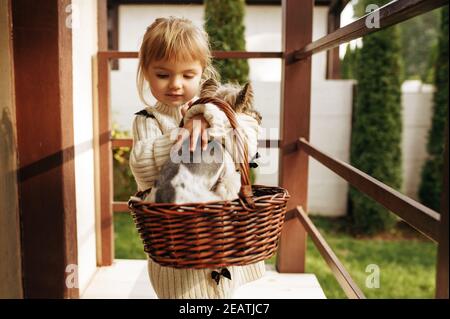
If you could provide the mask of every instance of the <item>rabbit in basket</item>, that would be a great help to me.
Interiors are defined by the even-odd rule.
[[[202,151],[198,144],[194,152],[189,152],[189,139],[186,139],[179,151],[171,153],[170,158],[161,169],[159,177],[155,182],[151,191],[144,200],[159,203],[182,203],[203,202],[221,200],[232,200],[238,197],[241,184],[240,174],[230,154],[219,141],[213,140],[209,142],[206,150]],[[242,87],[237,84],[228,84],[222,85],[209,78],[202,86],[200,97],[216,97],[226,102],[238,113],[249,115],[261,124],[261,116],[253,106],[253,93],[251,85],[247,84]]]

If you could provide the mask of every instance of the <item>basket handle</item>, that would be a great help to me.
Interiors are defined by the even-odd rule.
[[[244,200],[249,205],[254,208],[253,194],[251,184],[249,171],[248,154],[248,147],[246,139],[242,134],[241,130],[238,129],[239,125],[236,117],[236,113],[228,103],[220,99],[212,97],[206,97],[198,99],[191,104],[188,109],[195,105],[200,104],[212,103],[225,113],[236,135],[236,141],[238,149],[238,152],[241,156],[243,153],[243,162],[239,163],[239,168],[241,175],[241,186],[239,194],[240,198]],[[183,121],[180,124],[182,127]]]

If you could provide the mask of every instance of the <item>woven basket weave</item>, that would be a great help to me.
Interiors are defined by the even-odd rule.
[[[241,189],[238,198],[232,201],[213,201],[201,203],[153,203],[140,200],[146,196],[150,190],[139,192],[129,200],[128,204],[135,222],[136,227],[144,244],[144,250],[152,260],[161,265],[177,268],[215,268],[236,265],[246,265],[270,258],[276,251],[285,217],[287,202],[290,196],[287,190],[279,187],[256,185],[251,186],[249,175],[248,150],[242,134],[237,129],[236,144],[239,153],[245,155],[242,157],[243,163],[239,163],[241,175]],[[214,98],[202,98],[192,104],[214,103],[226,114],[232,127],[236,129],[238,124],[234,110],[225,102]]]

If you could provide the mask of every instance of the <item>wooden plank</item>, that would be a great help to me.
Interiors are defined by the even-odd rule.
[[[279,58],[283,58],[283,52],[262,52],[240,51],[213,51],[212,53],[214,58],[219,59],[256,59]],[[97,53],[101,55],[101,56],[110,59],[136,58],[138,58],[138,52],[130,51],[102,51]]]
[[[268,139],[270,140],[258,140],[258,147],[261,148],[279,148],[280,144],[280,140],[272,140]],[[127,147],[132,147],[132,139],[125,139],[121,138],[123,139],[112,139],[112,148]]]
[[[449,211],[448,174],[448,120],[445,131],[446,141],[444,155],[444,171],[442,192],[441,199],[441,208],[440,213],[441,219],[440,223],[437,265],[436,282],[436,298],[443,299],[449,299],[449,215],[448,217]]]
[[[286,57],[289,60],[298,61],[308,57],[316,53],[333,48],[339,45],[350,41],[371,33],[379,31],[389,26],[396,24],[444,5],[448,4],[448,0],[398,0],[389,3],[370,14],[375,14],[379,13],[380,19],[380,28],[366,28],[366,18],[370,15],[368,14],[342,28],[315,41],[304,46],[298,50],[285,51],[287,52],[293,52]]]
[[[156,4],[171,5],[180,4],[189,5],[196,4],[200,5],[204,3],[204,0],[108,0],[113,4],[117,5],[122,4]],[[245,0],[246,5],[274,5],[279,6],[283,2],[280,0]],[[315,6],[329,6],[332,1],[330,0],[315,0]]]
[[[100,178],[99,184],[100,192],[100,209],[101,253],[97,261],[99,266],[107,266],[111,265],[114,259],[114,242],[113,215],[112,208],[113,192],[112,157],[112,148],[110,136],[111,136],[111,117],[110,106],[109,83],[110,79],[109,74],[109,59],[104,55],[99,53],[97,58],[98,80],[97,84],[98,94],[98,112],[95,116],[94,121],[98,123],[98,130],[95,135],[100,136],[98,148],[100,167],[99,166]]]
[[[103,51],[108,50],[108,27],[107,0],[97,0],[97,37],[98,51]]]
[[[311,57],[296,63],[292,63],[288,60],[283,60],[282,75],[282,91],[281,96],[282,100],[280,134],[282,141],[282,149],[280,153],[279,185],[289,190],[291,197],[288,203],[288,210],[298,206],[307,207],[308,156],[305,152],[293,150],[288,152],[289,145],[295,144],[299,136],[309,137],[310,127],[311,77]],[[283,52],[290,52],[311,42],[312,34],[313,0],[304,1],[284,0],[282,4],[283,20]],[[306,236],[305,230],[297,220],[291,220],[284,224],[277,254],[277,271],[282,272],[304,272],[305,266]]]
[[[48,1],[14,0],[12,4],[14,65],[18,159],[20,166],[18,174],[19,182],[18,186],[22,240],[22,257],[24,298],[79,298],[77,277],[73,277],[72,286],[66,284],[66,270],[68,265],[77,265],[77,242],[74,143],[72,80],[72,31],[66,24],[70,0]]]
[[[109,50],[111,51],[100,51],[97,53],[99,57],[100,57],[103,59],[113,59],[138,58],[138,52],[134,51],[113,51]]]
[[[212,53],[214,58],[219,59],[255,59],[264,58],[262,59],[271,58],[282,58],[284,53],[280,52],[263,52],[241,51],[213,51]]]
[[[431,209],[419,203],[352,166],[346,163],[332,157],[314,147],[303,138],[299,138],[299,148],[305,152],[350,183],[350,184],[393,212],[419,231],[434,241],[438,241],[439,231],[439,214]]]
[[[119,50],[119,5],[111,1],[108,1],[107,10],[108,22],[107,32],[108,44],[107,48],[102,50]],[[115,59],[111,61],[111,70],[119,70],[119,59]]]
[[[0,75],[0,169],[0,256],[0,299],[23,299],[21,238],[18,185],[17,175],[18,165],[17,129],[15,124],[16,116],[14,93],[14,70],[12,32],[11,0],[0,1],[0,54],[0,58],[2,71]]]
[[[354,281],[348,272],[315,226],[304,211],[301,206],[297,206],[296,211],[296,217],[302,224],[311,238],[320,253],[330,268],[339,284],[349,299],[366,299],[362,291]]]
[[[127,202],[123,202],[117,201],[119,202],[113,202],[113,212],[118,213],[128,213],[130,212],[130,208],[129,210]]]
[[[327,51],[327,68],[326,79],[340,79],[341,75],[340,67],[339,46],[337,46]],[[328,15],[328,34],[329,34],[339,29],[340,25],[340,19],[341,7],[338,5],[333,12],[330,7]],[[340,3],[340,0],[337,1]]]

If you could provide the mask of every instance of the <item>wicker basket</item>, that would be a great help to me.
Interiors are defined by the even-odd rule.
[[[152,260],[161,265],[177,268],[215,268],[236,265],[246,265],[270,258],[276,251],[285,217],[287,202],[290,197],[287,190],[278,187],[255,185],[250,185],[247,145],[237,129],[236,142],[239,152],[243,152],[243,163],[240,163],[241,177],[241,189],[238,198],[232,201],[213,201],[202,203],[152,203],[141,200],[150,191],[140,192],[130,199],[128,203],[138,231],[144,244],[144,250]],[[231,107],[221,100],[209,98],[202,98],[191,104],[213,103],[223,110],[228,117],[233,128],[237,128],[237,122],[235,114]]]

